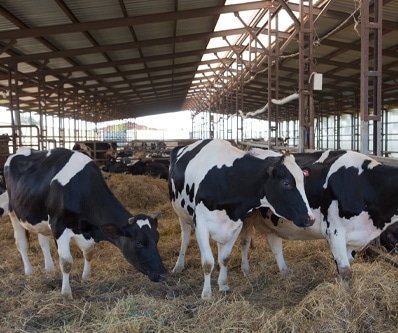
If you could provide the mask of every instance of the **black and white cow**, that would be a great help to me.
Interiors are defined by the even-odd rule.
[[[0,182],[0,216],[7,216],[9,213],[9,205],[8,192],[7,192],[5,184],[4,184]]]
[[[163,179],[167,180],[169,175],[168,162],[167,164],[162,161],[148,160],[140,160],[128,166],[128,173],[131,173],[133,175],[148,175],[152,177]]]
[[[210,299],[212,294],[210,280],[211,273],[214,266],[214,259],[210,245],[210,237],[218,243],[218,262],[220,266],[220,272],[218,282],[220,291],[228,291],[229,287],[227,283],[227,266],[232,248],[242,228],[242,222],[250,210],[263,206],[270,207],[277,215],[292,219],[299,227],[309,227],[313,222],[313,216],[305,196],[303,173],[296,163],[292,155],[277,157],[273,157],[263,160],[242,151],[223,140],[201,140],[187,146],[180,146],[173,149],[170,160],[169,193],[173,207],[179,218],[182,235],[182,242],[179,256],[173,271],[180,272],[184,269],[184,260],[190,237],[191,226],[195,226],[196,237],[201,253],[201,261],[204,274],[204,285],[202,293],[202,299]]]
[[[398,223],[391,225],[381,233],[380,238],[380,242],[387,250],[392,252],[398,254]]]
[[[261,210],[261,215],[257,212],[253,212],[254,216],[245,220],[241,235],[242,257],[242,269],[244,273],[249,273],[248,252],[253,224],[260,233],[265,234],[272,251],[276,258],[279,269],[282,273],[287,272],[287,267],[284,260],[282,250],[282,239],[301,240],[327,239],[336,264],[338,272],[344,283],[348,286],[351,275],[350,263],[353,259],[356,251],[363,249],[369,242],[376,238],[390,225],[398,221],[398,194],[396,187],[398,180],[398,168],[384,165],[365,155],[351,151],[321,151],[312,153],[295,154],[296,161],[306,174],[305,181],[305,189],[308,200],[316,218],[316,222],[312,226],[305,228],[299,228],[292,223],[276,216],[270,210]],[[263,158],[276,154],[263,150],[255,150],[254,154]]]
[[[76,142],[71,150],[79,151],[85,154],[91,158],[96,162],[101,162],[105,161],[110,157],[115,157],[117,153],[117,143],[113,141],[86,141],[82,142]]]
[[[61,270],[63,274],[62,293],[71,297],[69,277],[73,261],[70,250],[70,240],[74,239],[83,252],[85,260],[83,274],[83,278],[90,276],[90,264],[94,243],[107,240],[119,248],[129,263],[156,283],[167,279],[167,273],[157,249],[159,234],[157,230],[157,213],[150,216],[140,214],[133,217],[115,197],[106,184],[99,169],[89,157],[79,152],[58,148],[47,151],[37,151],[30,148],[22,148],[8,158],[5,165],[5,177],[9,199],[10,218],[13,226],[17,247],[22,257],[26,274],[32,273],[32,267],[27,256],[27,240],[25,234],[25,229],[39,234],[39,241],[45,257],[45,268],[50,271],[54,269],[49,247],[49,240],[52,235],[57,244]]]

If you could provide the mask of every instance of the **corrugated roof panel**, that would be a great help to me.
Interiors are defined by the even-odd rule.
[[[25,38],[23,39],[18,39],[16,44],[12,47],[15,49],[21,54],[38,53],[50,52],[51,50],[46,46],[40,43],[40,44],[33,38]]]
[[[157,13],[161,13],[172,12],[175,10],[174,5],[174,1],[154,0],[149,1],[145,0],[125,0],[124,3],[129,16],[133,16],[148,15]]]
[[[170,22],[158,22],[160,23],[155,23],[132,26],[137,37],[137,41],[147,40],[158,39],[170,37],[174,37],[174,25]]]
[[[178,3],[178,9],[180,10],[184,10],[201,8],[217,6],[220,6],[224,4],[225,0],[179,0]]]
[[[141,49],[144,57],[157,56],[157,55],[168,54],[172,54],[174,48],[172,44],[164,44],[166,45],[162,45],[154,47],[146,47]]]
[[[65,15],[55,1],[47,1],[43,0],[35,1],[24,1],[6,0],[2,0],[0,5],[8,11],[12,12],[14,16],[18,18],[24,24],[30,28],[39,27],[44,27],[54,25],[65,24],[71,22],[69,18]]]
[[[104,29],[100,30],[90,31],[90,35],[94,38],[97,43],[101,45],[109,45],[121,43],[125,43],[132,42],[133,38],[131,32],[130,32],[128,27],[119,27],[121,28]]]
[[[119,4],[119,0],[86,0],[82,1],[68,0],[64,0],[68,7],[73,13],[76,18],[81,22],[94,21],[123,17],[123,14]]]
[[[47,37],[45,38],[59,49],[62,50],[70,50],[74,49],[85,48],[93,46],[92,44],[83,34],[79,33],[70,33],[68,34],[61,34],[54,36]]]
[[[108,51],[106,52],[107,54],[113,61],[133,59],[138,59],[141,57],[140,54],[139,49],[133,48],[130,49],[114,51]]]
[[[178,36],[182,36],[192,34],[207,32],[212,32],[212,23],[214,20],[214,18],[210,16],[206,17],[204,17],[185,19],[180,20],[177,22],[176,35]]]

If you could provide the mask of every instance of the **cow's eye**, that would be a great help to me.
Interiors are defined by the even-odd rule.
[[[282,185],[283,183],[284,188],[288,189],[292,189],[293,187],[293,185],[287,180],[283,180]]]

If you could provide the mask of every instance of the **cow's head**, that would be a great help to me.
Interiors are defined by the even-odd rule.
[[[265,184],[265,194],[268,205],[276,215],[292,221],[299,227],[310,227],[314,222],[314,217],[308,203],[304,188],[304,177],[303,172],[295,162],[293,155],[287,155],[271,159],[276,161],[268,167],[269,178]]]
[[[163,264],[162,260],[158,251],[157,244],[159,240],[159,234],[157,230],[157,219],[159,213],[150,215],[150,216],[142,214],[137,215],[130,218],[127,225],[122,230],[113,225],[106,225],[101,228],[113,243],[120,248],[125,258],[140,272],[148,276],[151,281],[160,282],[167,279],[167,272]]]

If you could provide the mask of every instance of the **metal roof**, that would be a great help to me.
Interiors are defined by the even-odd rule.
[[[278,79],[277,92],[273,91],[274,97],[284,97],[298,91],[298,56],[299,46],[297,32],[300,23],[297,17],[299,6],[298,1],[257,1],[229,4],[222,0],[81,0],[1,0],[0,8],[0,106],[27,111],[98,122],[108,120],[130,118],[189,109],[198,112],[212,108],[216,112],[236,112],[238,108],[246,112],[262,108],[268,99],[270,81]],[[313,6],[314,42],[314,71],[323,73],[323,89],[314,93],[315,101],[340,101],[347,97],[346,107],[351,108],[360,88],[361,37],[360,33],[360,1],[327,0],[315,2]],[[398,71],[398,0],[384,0],[383,5],[383,70],[382,74],[384,104],[396,105],[398,97],[397,77]],[[278,32],[269,29],[267,22],[283,11],[288,13],[289,26]],[[241,24],[216,29],[219,16],[232,14],[231,18]],[[276,78],[268,75],[269,66],[268,55],[270,51],[276,71]],[[272,33],[270,48],[263,44]],[[210,40],[216,41],[216,45],[208,48]],[[244,13],[250,13],[250,17],[243,19]]]

